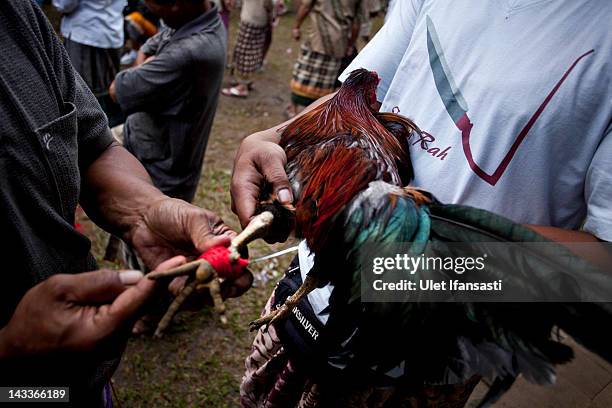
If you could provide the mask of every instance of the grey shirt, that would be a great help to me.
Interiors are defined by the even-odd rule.
[[[130,114],[125,124],[124,133],[125,146],[141,161],[151,176],[155,185],[168,195],[189,201],[193,200],[199,179],[204,155],[216,108],[223,77],[226,54],[226,32],[218,16],[217,8],[213,7],[209,11],[177,30],[165,29],[147,41],[142,49],[146,55],[155,55],[154,59],[142,65],[119,73],[116,79],[116,92],[118,101],[123,110]]]

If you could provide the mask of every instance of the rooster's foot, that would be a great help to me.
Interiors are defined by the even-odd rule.
[[[290,310],[286,303],[284,304],[277,309],[272,311],[266,315],[256,320],[249,323],[249,330],[253,331],[257,330],[263,326],[265,331],[267,331],[267,328],[272,324],[285,318],[288,314]]]
[[[269,325],[286,318],[297,305],[303,297],[307,296],[311,291],[318,287],[319,280],[316,278],[308,275],[302,284],[295,293],[286,300],[280,307],[266,315],[254,321],[249,324],[250,331],[254,331],[265,325],[266,329]]]

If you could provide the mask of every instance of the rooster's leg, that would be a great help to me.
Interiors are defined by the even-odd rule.
[[[265,236],[274,220],[274,217],[272,213],[268,211],[264,211],[253,218],[242,232],[233,239],[229,248],[230,252],[229,258],[231,262],[237,261],[240,257],[239,251],[250,242],[258,238]]]
[[[208,269],[206,268],[197,269],[196,276],[197,281],[200,282],[196,288],[199,291],[207,288],[210,293],[210,297],[212,298],[214,307],[216,312],[219,313],[219,319],[222,325],[227,325],[227,317],[225,317],[225,304],[221,295],[221,287],[216,271],[212,267]],[[205,282],[207,283],[200,283]]]
[[[158,324],[157,328],[153,336],[160,339],[167,328],[171,322],[173,318],[178,311],[180,307],[184,302],[191,294],[199,283],[194,280],[185,285],[185,286],[182,290],[173,301],[164,315]]]
[[[183,269],[178,268],[174,268],[175,274],[161,274],[157,277],[153,277],[153,279],[170,276],[181,276],[186,270],[189,273],[193,272],[193,267],[196,266],[195,275],[195,279],[185,285],[185,286],[173,301],[159,323],[154,336],[160,338],[171,322],[175,314],[177,313],[181,306],[194,290],[200,291],[204,289],[209,289],[215,310],[219,313],[220,319],[222,324],[226,324],[227,320],[225,314],[225,306],[222,299],[219,280],[217,278],[217,274],[213,267],[206,261],[200,260],[189,264],[182,265]]]
[[[195,274],[195,278],[187,284],[171,304],[167,311],[159,323],[154,335],[156,337],[161,337],[180,307],[188,297],[195,290],[209,289],[213,302],[215,310],[219,313],[222,324],[227,324],[227,319],[224,313],[226,309],[221,296],[220,284],[215,270],[208,262],[202,259],[197,260],[162,272],[153,272],[147,275],[149,279],[154,279],[154,280]],[[240,257],[239,250],[255,239],[265,236],[273,222],[274,218],[273,214],[268,211],[264,211],[253,218],[244,230],[232,240],[230,247],[229,262],[236,262]]]
[[[289,314],[302,298],[307,295],[319,286],[319,279],[308,275],[305,280],[295,293],[286,300],[284,304],[277,309],[272,311],[268,314],[250,323],[249,326],[251,331],[257,330],[262,326],[268,326],[287,317]]]

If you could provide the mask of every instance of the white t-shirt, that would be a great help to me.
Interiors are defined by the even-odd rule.
[[[493,211],[517,222],[556,226],[571,229],[582,228],[604,240],[612,241],[612,13],[612,0],[503,0],[475,2],[471,0],[397,0],[389,20],[343,74],[341,80],[352,70],[361,67],[376,71],[382,79],[377,92],[383,111],[398,111],[414,120],[425,133],[423,137],[411,139],[411,156],[416,174],[413,184],[427,189],[443,202],[469,205]]]

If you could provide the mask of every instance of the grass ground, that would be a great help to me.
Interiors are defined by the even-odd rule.
[[[247,329],[247,324],[258,316],[273,287],[276,279],[290,260],[291,256],[286,256],[273,263],[252,268],[256,278],[256,286],[241,298],[227,301],[229,325],[222,327],[210,309],[194,312],[181,312],[162,340],[155,340],[150,337],[135,337],[130,340],[120,366],[113,379],[118,407],[234,407],[239,406],[239,386],[244,367],[244,359],[249,351],[253,336]],[[206,155],[200,184],[194,204],[214,211],[235,229],[239,228],[238,220],[230,211],[229,185],[234,154],[242,138],[256,131],[264,129],[283,121],[283,110],[289,102],[289,82],[293,63],[300,45],[291,39],[290,33],[294,16],[288,13],[280,19],[267,60],[264,71],[255,77],[254,90],[248,99],[221,97]],[[108,235],[88,221],[83,214],[81,221],[85,232],[92,241],[92,250],[102,265],[113,267],[121,266],[102,261]],[[251,244],[251,256],[263,255],[287,245],[269,246],[262,242]],[[236,39],[237,13],[233,15],[230,45]]]

